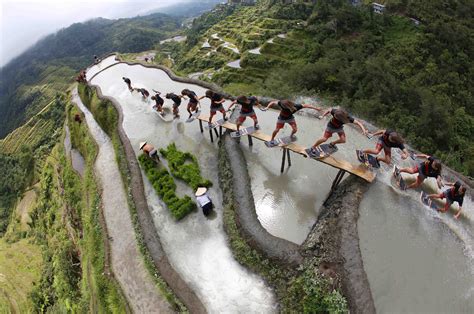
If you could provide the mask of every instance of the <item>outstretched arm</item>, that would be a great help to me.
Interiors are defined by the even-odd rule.
[[[322,109],[318,107],[313,106],[309,104],[302,104],[303,108],[307,108],[319,111],[322,111]]]
[[[372,136],[376,136],[384,134],[386,131],[387,130],[380,130],[376,131],[377,132],[371,134]]]
[[[364,126],[360,121],[356,120],[354,120],[354,123],[358,125],[361,129],[363,134],[366,135],[367,133],[367,131]]]
[[[267,110],[275,104],[279,103],[278,102],[278,100],[274,100],[270,102],[269,102],[267,106],[266,105],[265,110]]]
[[[424,158],[428,159],[430,156],[425,154],[419,153],[421,154],[416,154],[416,157],[420,158]]]
[[[207,97],[208,96],[203,95],[205,96],[202,96],[198,97],[198,100],[200,100]]]
[[[236,100],[232,101],[232,102],[228,108],[227,111],[228,111],[236,104]]]
[[[331,108],[327,110],[323,113],[322,117],[324,117],[331,113],[332,109]]]
[[[223,97],[221,100],[217,101],[214,102],[217,104],[222,104],[226,101]]]
[[[407,158],[409,155],[409,153],[407,149],[405,147],[402,151],[401,158],[403,159],[407,159]]]

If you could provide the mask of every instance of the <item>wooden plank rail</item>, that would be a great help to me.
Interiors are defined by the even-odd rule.
[[[338,159],[333,156],[329,156],[321,159],[310,159],[318,161],[328,165],[335,168],[348,172],[357,176],[371,183],[375,178],[375,174],[369,170],[368,170],[366,166],[361,164],[359,165],[354,165],[344,160]],[[283,147],[296,153],[302,155],[306,158],[305,151],[306,147],[304,147],[295,142]],[[261,130],[257,130],[257,131],[248,135],[259,140],[264,141],[271,141],[271,136],[262,132]],[[236,124],[231,123],[227,120],[221,127],[234,131],[238,130]],[[209,115],[202,114],[197,118],[200,120],[200,124],[203,122],[209,122]],[[215,117],[213,121],[217,121],[217,117]]]

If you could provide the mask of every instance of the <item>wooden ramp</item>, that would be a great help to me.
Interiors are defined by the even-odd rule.
[[[338,181],[336,187],[342,178],[343,174],[342,172],[347,172],[355,175],[371,183],[375,178],[375,174],[364,165],[354,165],[344,160],[338,159],[332,156],[329,156],[321,159],[317,159],[309,158],[309,159],[321,162],[340,170],[340,179],[334,182]],[[305,156],[305,148],[294,141],[288,145],[281,147],[287,151],[289,165],[291,165],[289,157],[289,151]],[[271,136],[262,132],[261,129],[248,135],[251,144],[250,137],[252,137],[262,141],[267,141],[271,140]],[[226,121],[221,127],[234,131],[238,130],[236,124]],[[201,131],[203,133],[202,122],[209,122],[209,115],[202,114],[198,117],[200,124]],[[284,165],[285,152],[283,154],[283,163]],[[211,139],[212,137],[212,130],[210,130]]]

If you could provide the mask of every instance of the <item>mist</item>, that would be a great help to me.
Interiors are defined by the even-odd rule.
[[[190,2],[185,0],[134,1],[132,0],[87,0],[83,1],[65,0],[0,0],[0,67],[3,66],[15,57],[19,55],[30,47],[42,38],[74,23],[81,22],[97,17],[113,19],[127,17],[132,17],[145,14],[152,10],[157,9],[181,2]]]

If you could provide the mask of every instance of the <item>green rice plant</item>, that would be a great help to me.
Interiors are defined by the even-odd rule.
[[[195,156],[188,152],[182,152],[176,149],[176,144],[172,143],[165,149],[159,149],[162,156],[168,160],[169,167],[172,175],[179,179],[183,180],[185,182],[195,190],[199,187],[208,187],[212,186],[212,182],[206,179],[202,178],[197,160]]]
[[[138,159],[141,165],[153,187],[159,196],[166,205],[174,218],[178,221],[196,209],[196,205],[188,195],[180,199],[176,194],[176,185],[173,178],[167,170],[162,166],[157,164],[143,153]]]

